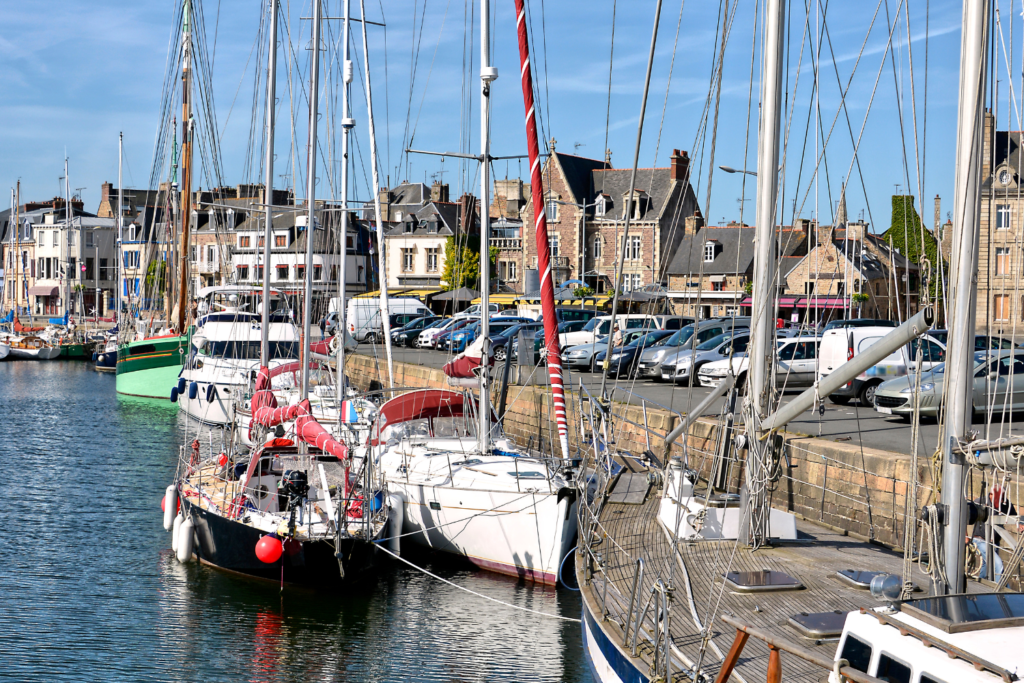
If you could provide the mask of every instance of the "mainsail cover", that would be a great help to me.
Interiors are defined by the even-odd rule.
[[[441,369],[448,377],[459,378],[473,378],[479,375],[479,368],[483,365],[484,347],[484,338],[480,337],[467,347],[465,351],[454,358]],[[493,365],[494,359],[492,355],[488,354],[488,366]]]

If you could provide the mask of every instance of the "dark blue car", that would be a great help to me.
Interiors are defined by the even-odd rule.
[[[621,347],[613,348],[609,363],[608,372],[608,377],[619,377],[624,374],[628,376],[632,373],[636,360],[642,351],[655,345],[661,340],[673,334],[674,330],[661,330],[647,333]],[[603,350],[595,355],[595,368],[604,363],[607,351]]]

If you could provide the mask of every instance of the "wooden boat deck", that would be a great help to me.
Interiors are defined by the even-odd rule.
[[[670,629],[672,638],[674,681],[690,680],[679,672],[697,662],[702,637],[693,612],[705,627],[711,620],[710,614],[728,614],[831,659],[839,639],[808,639],[787,622],[793,615],[838,610],[843,612],[881,605],[867,590],[851,587],[834,576],[838,570],[848,569],[902,574],[903,556],[887,549],[805,521],[798,521],[799,540],[752,552],[733,541],[702,541],[679,544],[677,557],[673,558],[668,534],[658,520],[659,492],[652,489],[642,505],[606,503],[600,513],[600,527],[594,530],[600,541],[592,547],[606,566],[604,572],[595,570],[590,585],[583,585],[584,566],[576,568],[584,598],[596,620],[612,641],[621,646],[638,557],[645,564],[641,596],[645,601],[659,578],[672,589]],[[778,592],[738,593],[724,587],[723,574],[727,571],[753,571],[765,569],[781,571],[799,580],[805,588]],[[750,638],[731,680],[755,682],[766,680],[769,649],[763,641]],[[735,630],[718,621],[713,621],[710,645],[702,661],[703,674],[713,680],[735,637]],[[783,655],[783,680],[794,683],[826,681],[828,672],[792,655]],[[638,640],[639,668],[645,672],[654,660],[650,639],[654,631],[654,616],[649,612]],[[920,588],[927,588],[927,578],[915,565],[912,578]],[[607,621],[600,622],[605,591],[607,595]]]

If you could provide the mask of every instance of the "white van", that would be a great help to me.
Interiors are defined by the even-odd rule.
[[[380,299],[376,297],[359,297],[349,300],[346,321],[349,334],[358,342],[382,340],[383,336],[383,326],[380,313]],[[404,297],[388,297],[389,314],[410,314],[433,315],[433,313],[416,298]]]
[[[583,344],[593,343],[599,338],[608,335],[612,330],[610,314],[593,318],[587,322],[583,329],[575,332],[561,333],[560,338],[560,344],[563,349]],[[649,315],[633,314],[620,314],[615,316],[617,321],[624,330],[647,329],[654,331],[660,329],[654,317]]]
[[[875,390],[881,382],[906,375],[916,367],[917,342],[913,342],[899,349],[849,382],[842,388],[831,394],[830,400],[843,406],[856,397],[863,406],[873,406]],[[832,328],[823,334],[819,352],[819,367],[820,379],[825,377],[893,331],[893,327]],[[921,370],[926,371],[945,361],[946,347],[938,341],[925,336],[921,341],[923,354]]]

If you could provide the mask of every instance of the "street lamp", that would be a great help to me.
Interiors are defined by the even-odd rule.
[[[719,168],[723,171],[731,174],[735,173],[739,173],[746,174],[753,176],[757,176],[757,172],[745,170],[735,169],[731,167],[720,165]]]

